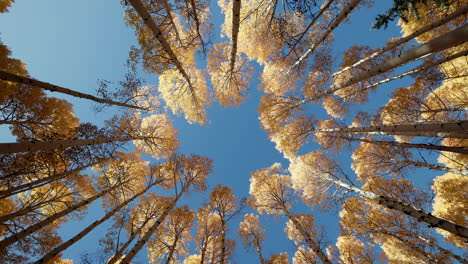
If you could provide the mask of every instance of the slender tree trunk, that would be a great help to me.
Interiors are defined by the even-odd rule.
[[[386,145],[398,147],[411,148],[420,148],[432,150],[446,151],[451,152],[464,154],[468,154],[468,148],[466,147],[453,147],[436,145],[428,144],[404,143],[393,141],[387,141],[381,140],[383,141],[375,140],[369,140],[360,138],[342,137],[336,137],[337,139],[341,139],[351,141],[363,142],[378,145]]]
[[[0,243],[0,248],[5,248],[13,244],[29,235],[38,231],[44,227],[80,208],[91,203],[96,200],[118,187],[118,185],[116,185],[91,197],[76,204],[66,208],[66,209],[54,214],[39,222],[11,236],[4,238]]]
[[[428,163],[424,162],[420,162],[408,160],[396,160],[396,162],[399,162],[416,166],[417,167],[423,167],[431,169],[449,172],[457,174],[462,174],[460,175],[468,176],[468,170],[459,170],[438,165]]]
[[[195,20],[196,31],[202,45],[204,52],[205,50],[205,44],[202,36],[200,32],[200,24],[201,24],[199,19],[198,12],[197,12],[195,0],[190,0],[190,5],[192,6],[193,14],[194,22]]]
[[[7,125],[49,125],[52,123],[48,122],[46,123],[30,121],[26,121],[8,120],[0,120],[0,125],[4,124]]]
[[[351,127],[327,129],[321,129],[310,131],[310,133],[351,134],[371,134],[392,135],[415,136],[433,137],[450,138],[457,138],[468,139],[468,120],[463,120],[458,122],[454,122],[437,124],[424,124],[404,125],[360,127]]]
[[[422,65],[414,69],[398,75],[382,80],[359,89],[359,91],[363,91],[380,85],[386,83],[399,79],[400,79],[406,76],[420,72],[441,64],[452,60],[463,56],[467,56],[468,54],[468,50],[464,50],[462,51],[457,53],[436,61],[431,63],[425,64]]]
[[[167,53],[170,58],[172,63],[176,66],[177,69],[186,81],[191,92],[193,100],[198,103],[198,100],[195,93],[194,88],[188,75],[182,65],[182,64],[173,51],[170,45],[165,38],[160,28],[156,24],[153,20],[151,16],[140,0],[128,0],[128,1],[143,20],[147,27],[152,31],[155,38],[159,41],[162,46],[163,50]]]
[[[131,198],[115,207],[112,211],[108,212],[105,216],[91,224],[82,231],[67,241],[56,247],[40,259],[34,263],[38,264],[43,263],[47,263],[61,252],[69,247],[81,239],[95,228],[110,218],[116,213],[147,191],[159,182],[155,181],[147,186],[145,189],[135,195]]]
[[[173,257],[175,250],[176,245],[177,247],[177,243],[179,239],[179,236],[177,236],[174,241],[172,245],[171,246],[168,257],[166,260],[165,264],[170,264]]]
[[[32,86],[54,92],[58,92],[80,98],[85,99],[91,100],[96,102],[105,104],[114,105],[130,108],[138,109],[142,110],[146,110],[146,109],[135,105],[131,105],[102,98],[100,98],[87,94],[86,94],[69,89],[59,86],[25,77],[21,76],[1,70],[0,71],[0,80],[10,81],[12,82],[24,84]]]
[[[419,236],[419,240],[420,239],[430,246],[437,248],[440,252],[457,260],[461,263],[464,264],[468,264],[468,261],[466,260],[462,257],[458,255],[453,253],[453,252],[442,247],[433,241],[426,238],[422,237]]]
[[[235,65],[236,57],[238,42],[238,36],[240,25],[240,16],[241,0],[232,0],[233,4],[232,11],[232,40],[231,38],[232,47],[230,55],[230,72],[233,72],[234,70]]]
[[[285,206],[283,210],[286,216],[292,221],[294,225],[304,238],[309,246],[311,250],[315,251],[314,252],[321,261],[324,264],[332,264],[332,263],[325,253],[324,253],[320,247],[310,236],[307,232],[302,226],[296,219],[294,215],[293,216]]]
[[[147,218],[146,218],[142,225],[136,231],[131,233],[128,239],[124,245],[118,250],[106,264],[113,264],[117,262],[121,257],[126,249],[141,231],[146,225],[149,221],[151,218],[149,217]]]
[[[254,245],[258,255],[259,256],[260,264],[265,264],[265,262],[262,252],[262,248],[260,243],[257,238],[256,240],[255,238],[255,243]]]
[[[128,264],[143,247],[149,239],[154,232],[165,219],[170,212],[175,207],[176,203],[189,187],[190,186],[186,185],[182,189],[180,193],[176,196],[174,200],[170,205],[166,207],[164,211],[158,218],[155,222],[145,233],[136,243],[132,249],[128,253],[119,263],[120,264]],[[129,0],[132,1],[134,0]]]
[[[34,203],[33,204],[8,214],[4,215],[0,217],[0,223],[3,223],[14,219],[21,216],[25,215],[41,208],[47,205],[48,204],[53,203],[54,199],[58,199],[73,195],[71,193],[59,197],[55,197],[48,199],[50,197],[44,198],[48,200],[45,200]]]
[[[324,41],[326,40],[326,39],[335,28],[340,25],[340,24],[351,12],[362,0],[351,0],[351,1],[336,17],[333,22],[327,29],[312,45],[295,63],[291,66],[288,72],[289,72],[293,69],[292,68],[297,66],[303,61],[311,54],[312,54],[317,47]]]
[[[290,54],[296,47],[300,42],[309,30],[315,23],[323,14],[330,6],[335,0],[328,0],[320,9],[318,14],[314,16],[314,17],[311,22],[310,22],[306,28],[301,34],[299,38],[298,38],[290,49],[288,53],[285,57],[286,59]]]
[[[462,226],[454,223],[450,221],[437,217],[421,209],[417,208],[412,205],[401,202],[388,197],[382,196],[369,191],[365,191],[357,187],[348,184],[342,181],[338,180],[328,177],[324,176],[323,179],[329,182],[346,189],[355,192],[362,197],[370,199],[387,208],[399,211],[416,219],[423,222],[429,224],[429,227],[435,227],[440,228],[447,231],[451,233],[462,237],[468,240],[468,228]]]
[[[341,83],[332,85],[330,88],[323,91],[318,91],[318,93],[306,100],[311,101],[316,100],[325,96],[332,94],[337,91],[365,80],[410,62],[418,59],[424,56],[448,49],[468,41],[468,24],[466,24],[426,43],[405,52],[375,67],[364,72],[360,73]]]
[[[48,177],[45,177],[35,181],[30,182],[11,188],[1,191],[0,192],[0,199],[4,199],[5,198],[16,194],[34,189],[45,185],[57,180],[67,177],[67,176],[80,171],[91,166],[93,166],[101,162],[103,161],[99,162],[95,162],[88,165],[83,166],[67,171],[60,173],[55,174]]]
[[[226,247],[226,223],[223,218],[221,225],[221,247],[220,260],[220,264],[224,264],[225,263]]]
[[[200,264],[204,264],[205,262],[206,253],[207,249],[207,243],[209,242],[205,243],[202,247],[200,257],[201,255],[200,260]]]
[[[124,137],[100,137],[92,139],[75,139],[63,140],[47,141],[27,142],[5,143],[0,143],[0,154],[6,154],[26,152],[31,152],[58,149],[64,149],[64,148],[81,146],[102,144],[112,142],[120,142],[132,140],[138,140],[149,139],[146,137],[138,137],[126,136]]]
[[[412,242],[397,235],[386,231],[382,231],[378,233],[380,233],[394,238],[398,240],[403,243],[406,247],[410,248],[411,251],[416,252],[418,253],[418,257],[417,255],[413,253],[414,256],[425,263],[433,264],[437,264],[441,263],[437,259],[432,252],[427,252],[422,249],[421,249],[414,245],[414,241],[412,244]],[[421,257],[423,255],[424,259]]]
[[[333,74],[332,77],[333,77],[342,73],[361,64],[386,52],[421,35],[442,25],[443,25],[456,18],[467,13],[468,11],[468,4],[466,4],[454,12],[432,23],[421,28],[409,35],[405,37],[399,39],[378,50],[372,54],[367,57],[360,60],[352,65],[346,67]]]
[[[180,43],[182,45],[183,43],[180,37],[180,35],[173,18],[171,8],[168,1],[162,0],[159,2],[163,4],[167,14],[170,22],[173,28],[177,39]]]

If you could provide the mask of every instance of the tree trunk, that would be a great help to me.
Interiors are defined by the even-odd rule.
[[[235,65],[236,57],[238,42],[238,36],[240,25],[240,16],[241,0],[232,0],[233,4],[232,11],[232,40],[231,38],[232,47],[230,55],[230,72],[233,72],[234,70]]]
[[[332,263],[325,253],[324,253],[320,247],[310,236],[307,232],[302,226],[289,211],[286,207],[283,210],[287,217],[292,221],[294,225],[304,238],[309,246],[311,250],[315,251],[314,252],[321,261],[324,264],[332,264]]]
[[[31,234],[38,231],[44,227],[52,223],[60,218],[65,216],[74,211],[84,206],[89,204],[103,196],[118,187],[118,184],[112,187],[83,201],[80,202],[75,205],[71,206],[66,209],[54,214],[39,222],[11,236],[4,238],[0,243],[0,248],[5,248],[13,244]]]
[[[334,77],[371,59],[376,57],[390,50],[419,36],[433,29],[445,24],[454,19],[458,17],[467,13],[468,11],[468,4],[466,4],[451,14],[444,17],[432,23],[421,28],[409,35],[405,37],[399,39],[378,50],[369,56],[360,60],[352,65],[346,67],[333,74],[332,77]]]
[[[262,252],[262,248],[260,243],[257,238],[255,238],[255,242],[254,242],[255,244],[254,245],[258,255],[259,256],[260,264],[265,264],[265,262]]]
[[[191,92],[193,101],[198,103],[198,100],[195,93],[194,88],[188,75],[182,65],[182,64],[173,51],[170,45],[164,37],[162,32],[160,28],[156,25],[151,16],[140,0],[128,0],[128,1],[143,20],[147,27],[152,31],[155,38],[159,41],[163,48],[170,58],[172,63],[176,66],[177,69],[186,81]]]
[[[80,171],[91,166],[93,166],[101,162],[103,161],[99,162],[95,162],[88,165],[83,166],[67,171],[60,173],[55,174],[51,176],[42,178],[38,180],[27,183],[11,188],[1,191],[0,192],[0,200],[5,198],[19,193],[22,192],[28,191],[45,185],[57,180],[64,178],[69,175]]]
[[[315,23],[323,14],[330,6],[335,0],[328,0],[320,9],[318,14],[314,16],[314,17],[311,22],[310,22],[306,28],[301,34],[299,38],[298,38],[290,49],[288,53],[285,57],[286,59],[290,54],[296,47],[309,30]]]
[[[5,143],[0,143],[0,154],[7,154],[25,152],[32,152],[44,150],[62,149],[72,147],[91,145],[102,144],[112,142],[120,142],[132,140],[140,140],[147,139],[147,137],[136,137],[126,136],[124,137],[100,137],[92,139],[73,139],[65,140],[45,141],[27,142]]]
[[[143,247],[145,244],[149,239],[154,232],[165,219],[170,212],[175,206],[177,202],[180,198],[185,192],[188,188],[188,184],[182,188],[182,189],[180,193],[176,196],[174,200],[170,205],[166,207],[164,211],[158,218],[155,222],[145,233],[136,243],[132,249],[128,253],[119,263],[120,264],[128,264]],[[131,0],[129,1],[133,1],[135,0]]]
[[[288,71],[289,72],[295,67],[297,66],[311,54],[312,54],[317,47],[323,42],[336,27],[340,25],[340,24],[351,12],[362,0],[351,0],[351,1],[336,17],[333,22],[327,29],[312,45],[296,62],[292,65]]]
[[[87,227],[82,231],[67,241],[56,247],[40,259],[34,263],[38,264],[43,263],[47,263],[61,252],[69,247],[81,239],[95,228],[110,218],[117,212],[143,194],[159,182],[155,181],[147,186],[145,189],[138,193],[128,200],[122,203],[115,208],[100,219],[96,221]]]
[[[334,93],[339,90],[355,84],[380,74],[418,59],[424,56],[448,49],[468,41],[468,23],[426,43],[405,52],[373,68],[361,73],[357,74],[346,81],[332,86],[324,91],[320,91],[315,95],[308,98],[308,101],[313,101]]]
[[[30,121],[26,121],[8,120],[0,120],[0,125],[4,124],[7,125],[41,125],[50,125],[53,124],[49,122],[45,123]]]
[[[181,46],[183,43],[180,37],[180,35],[173,18],[171,8],[168,1],[162,0],[159,2],[163,4],[170,22],[173,28],[177,39],[180,43]]]
[[[468,54],[468,50],[463,50],[465,51],[462,51],[444,58],[431,63],[425,64],[422,65],[414,69],[398,75],[382,80],[359,89],[359,91],[363,91],[394,80],[400,79],[406,76],[420,72],[441,64],[452,60],[462,56],[467,56]]]
[[[64,198],[72,195],[70,192],[69,194],[63,195],[59,197],[54,197],[49,199],[49,197],[43,199],[48,199],[39,202],[33,203],[30,205],[18,210],[0,217],[0,223],[4,223],[8,221],[12,220],[18,217],[25,215],[41,208],[49,204],[54,202],[54,199]]]
[[[419,239],[420,239],[430,246],[437,248],[440,252],[457,260],[461,263],[464,264],[468,264],[468,261],[466,260],[462,257],[454,253],[453,252],[442,247],[433,241],[423,237],[419,237]]]
[[[346,189],[355,192],[362,197],[370,199],[387,208],[399,211],[416,219],[430,225],[427,227],[435,227],[440,228],[447,231],[451,233],[462,237],[468,240],[468,228],[459,225],[447,220],[434,216],[430,213],[424,211],[424,210],[416,208],[412,205],[401,202],[388,197],[378,195],[374,193],[369,191],[365,191],[357,187],[350,185],[339,180],[333,179],[329,177],[324,176],[323,179],[329,182]]]
[[[337,137],[335,138],[351,141],[363,142],[378,145],[387,145],[399,147],[410,148],[420,148],[432,150],[435,150],[451,152],[464,154],[468,154],[468,148],[466,147],[453,147],[436,145],[428,144],[404,143],[393,141],[387,141],[381,140],[383,141],[375,140],[369,140],[360,138],[342,137]]]
[[[408,160],[397,160],[395,161],[399,162],[416,166],[417,167],[423,167],[431,169],[449,172],[457,174],[462,174],[460,175],[468,176],[468,170],[460,170],[447,167],[433,164],[428,163],[424,162],[419,162]]]
[[[221,225],[221,245],[220,260],[220,264],[224,264],[225,263],[226,247],[226,223],[223,218]]]
[[[149,217],[147,218],[146,218],[142,225],[136,231],[131,233],[127,241],[112,257],[106,264],[112,264],[116,263],[120,259],[123,254],[125,250],[131,243],[135,238],[140,233],[144,226],[148,223],[151,218]]]
[[[145,108],[134,105],[131,105],[102,98],[100,98],[87,94],[86,94],[69,89],[59,86],[25,77],[17,75],[1,70],[0,71],[0,80],[10,81],[12,82],[24,84],[32,86],[54,92],[58,92],[80,98],[85,99],[91,100],[96,102],[105,104],[114,105],[130,108],[138,109],[142,110],[146,110]]]
[[[437,124],[424,124],[404,125],[360,127],[351,127],[327,129],[321,129],[310,131],[310,133],[353,134],[369,134],[392,135],[413,136],[434,137],[449,138],[457,138],[468,139],[468,120],[461,120],[463,121]]]
[[[179,236],[177,236],[174,241],[172,245],[171,246],[168,257],[166,260],[165,264],[170,264],[173,257],[174,251],[175,253],[175,248],[177,245],[178,239],[179,241]]]

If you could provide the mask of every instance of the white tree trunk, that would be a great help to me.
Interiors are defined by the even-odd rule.
[[[429,227],[435,227],[443,229],[451,233],[462,237],[468,240],[468,228],[459,225],[447,220],[434,216],[431,214],[415,207],[412,205],[401,202],[388,197],[378,195],[374,193],[369,191],[365,191],[357,187],[350,185],[339,180],[324,176],[322,179],[341,187],[351,191],[355,192],[362,197],[370,199],[387,208],[399,211],[416,219],[423,222],[429,224]]]
[[[82,201],[59,212],[54,214],[43,220],[11,236],[4,238],[0,243],[0,248],[5,248],[13,244],[29,235],[38,231],[44,227],[52,223],[60,218],[65,216],[74,211],[84,206],[89,204],[103,196],[118,187],[118,184],[87,199]]]
[[[333,22],[327,29],[312,45],[295,63],[291,66],[288,72],[289,72],[303,61],[311,54],[312,54],[317,47],[324,41],[326,40],[326,39],[334,29],[340,25],[340,24],[351,12],[362,0],[351,0],[351,1],[336,17]]]
[[[442,25],[443,25],[456,18],[467,13],[468,11],[468,4],[466,4],[451,14],[444,17],[436,21],[417,30],[411,34],[405,37],[399,39],[378,50],[372,54],[367,57],[360,60],[352,65],[346,67],[333,74],[332,77],[334,77],[371,59],[376,57],[392,49],[421,35]]]
[[[325,253],[321,250],[320,246],[313,240],[307,232],[302,226],[289,211],[287,208],[283,208],[283,210],[288,218],[292,221],[294,225],[304,238],[309,246],[310,249],[314,251],[314,252],[321,261],[324,264],[332,264],[332,263]]]
[[[170,45],[164,37],[161,30],[152,19],[150,14],[141,2],[140,0],[128,0],[128,1],[143,20],[146,25],[152,32],[155,37],[160,43],[165,52],[167,53],[170,58],[172,63],[176,66],[177,69],[186,81],[191,92],[194,102],[198,102],[198,100],[195,93],[194,88],[188,75],[182,65],[182,64],[173,51]]]
[[[127,255],[118,263],[120,264],[128,264],[143,247],[150,238],[155,231],[159,226],[165,219],[170,212],[175,206],[177,202],[183,194],[187,191],[189,186],[187,185],[182,188],[182,189],[180,193],[176,196],[174,200],[170,205],[166,207],[164,211],[158,218],[155,222],[137,242]]]
[[[344,128],[322,129],[311,131],[309,133],[355,134],[369,134],[392,135],[417,136],[450,138],[468,138],[468,120],[463,120],[458,122],[437,124],[425,124],[403,125],[364,127],[348,127]]]
[[[231,45],[232,47],[230,57],[230,72],[233,72],[235,67],[236,56],[238,43],[238,36],[240,25],[240,18],[241,0],[232,0],[233,4],[232,11],[232,34]]]
[[[138,109],[142,110],[146,110],[146,109],[135,105],[131,105],[102,98],[100,98],[87,94],[86,94],[69,89],[59,86],[25,77],[14,74],[1,70],[0,71],[0,80],[10,81],[12,82],[24,84],[44,89],[49,91],[62,93],[65,94],[84,99],[88,99],[96,102],[105,104],[114,105],[130,108]]]
[[[391,81],[403,78],[403,77],[408,76],[433,67],[452,60],[462,56],[467,56],[468,54],[468,50],[463,50],[465,51],[462,51],[437,61],[428,64],[424,64],[414,69],[398,75],[382,80],[372,84],[366,86],[358,90],[366,90]]]
[[[96,162],[88,165],[83,166],[67,171],[60,173],[55,174],[48,177],[41,178],[41,179],[23,184],[20,185],[15,187],[9,188],[5,190],[0,191],[0,200],[13,195],[30,190],[37,188],[50,183],[57,180],[64,178],[73,173],[78,172],[88,167],[93,166],[101,162],[103,162],[101,160],[100,162]]]
[[[393,141],[375,140],[369,140],[360,138],[340,137],[336,137],[337,139],[341,139],[351,141],[363,142],[378,145],[387,145],[399,147],[410,148],[420,148],[432,150],[446,151],[451,152],[464,154],[468,154],[468,147],[455,147],[445,146],[426,144],[406,143]]]
[[[28,142],[6,143],[0,143],[0,154],[8,154],[24,152],[32,152],[44,150],[62,149],[70,147],[75,147],[80,146],[102,144],[112,142],[119,142],[133,140],[142,140],[148,138],[142,137],[99,137],[94,139],[72,139],[66,140],[46,141]]]
[[[308,98],[309,101],[315,100],[334,93],[339,90],[355,84],[405,64],[418,59],[424,56],[448,49],[468,41],[468,23],[428,42],[403,53],[398,56],[394,57],[375,67],[352,77],[346,81],[332,86],[330,88],[323,91],[319,91],[316,95]]]
[[[81,239],[95,228],[110,218],[116,213],[123,208],[147,191],[159,182],[154,182],[149,184],[145,189],[135,195],[131,198],[120,204],[108,213],[103,217],[101,219],[97,220],[91,224],[82,231],[76,235],[60,245],[56,247],[45,255],[40,259],[33,263],[39,264],[43,263],[47,263],[55,257],[60,253]]]

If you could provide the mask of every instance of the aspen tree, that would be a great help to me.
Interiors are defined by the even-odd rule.
[[[197,250],[199,254],[199,264],[208,263],[208,258],[212,253],[214,241],[220,236],[221,226],[220,228],[220,223],[218,216],[211,212],[207,207],[203,207],[198,209],[197,216],[197,234],[194,239],[197,245]]]
[[[466,208],[463,204],[465,199],[463,195],[468,187],[468,183],[466,176],[462,176],[458,174],[451,173],[447,173],[443,175],[435,178],[432,188],[434,190],[435,196],[433,204],[433,214],[440,217],[450,220],[458,224],[463,225],[467,225],[464,215],[466,215]],[[437,229],[438,232],[444,235],[445,240],[460,247],[465,247],[465,239],[463,239],[443,230]]]
[[[95,228],[106,221],[110,218],[116,213],[128,205],[137,198],[146,192],[152,187],[159,183],[157,178],[152,180],[152,181],[148,182],[146,187],[141,191],[137,193],[132,197],[127,200],[120,202],[118,205],[108,212],[107,212],[105,216],[98,220],[94,222],[79,233],[51,251],[35,262],[36,263],[47,263],[53,258],[66,249],[77,242],[90,232]]]
[[[170,121],[167,115],[163,114],[155,114],[140,120],[135,117],[111,120],[110,123],[114,123],[116,128],[113,135],[106,137],[100,137],[88,139],[71,139],[39,142],[9,143],[0,143],[0,154],[37,151],[42,150],[60,149],[74,147],[109,143],[112,142],[123,142],[133,140],[138,149],[140,149],[156,157],[166,157],[172,153],[178,144],[176,137],[177,131],[170,125]]]
[[[79,92],[60,86],[37,80],[28,77],[17,75],[13,73],[2,70],[0,70],[0,80],[18,83],[32,86],[50,91],[55,92],[61,93],[80,98],[85,99],[91,100],[95,102],[112,105],[143,110],[145,110],[145,108],[120,102],[118,102],[101,98],[91,95]]]
[[[125,257],[124,252],[131,244],[135,239],[145,233],[146,230],[148,230],[148,226],[152,224],[164,211],[165,207],[171,202],[171,197],[163,196],[159,196],[151,192],[142,196],[140,201],[132,208],[131,213],[131,217],[130,221],[126,224],[125,228],[129,234],[127,241],[121,245],[116,245],[115,249],[110,247],[111,250],[115,251],[113,256],[111,256],[107,262],[110,264],[117,263]],[[156,172],[159,170],[155,169],[154,171]]]
[[[229,256],[226,243],[227,237],[227,225],[229,221],[243,209],[244,205],[243,206],[244,201],[238,202],[237,198],[235,197],[231,188],[218,184],[212,191],[210,194],[210,200],[207,206],[208,209],[218,216],[221,231],[219,235],[219,244],[220,248],[219,253],[219,263],[223,264],[228,262]]]
[[[261,224],[257,215],[251,214],[245,214],[243,220],[240,224],[238,231],[239,236],[244,244],[248,247],[254,247],[256,251],[259,258],[261,264],[266,264],[263,254],[262,250],[263,246],[263,242],[266,237],[264,228]]]
[[[323,200],[332,199],[336,199],[339,191],[353,192],[363,198],[368,199],[387,208],[398,211],[415,219],[426,223],[431,227],[436,227],[465,238],[468,236],[468,232],[467,228],[452,222],[448,220],[437,217],[409,203],[402,201],[400,197],[390,197],[382,194],[356,187],[343,172],[337,163],[319,150],[317,153],[311,152],[300,158],[296,158],[291,160],[290,170],[294,189],[302,193],[303,199],[307,199],[315,202],[318,198]],[[332,187],[336,189],[336,194],[329,198],[327,192]],[[372,179],[378,179],[374,176]]]
[[[188,255],[188,243],[191,239],[190,229],[192,228],[195,215],[194,211],[189,210],[187,206],[174,209],[168,216],[162,225],[158,229],[156,232],[156,237],[152,239],[148,242],[148,257],[151,263],[178,263],[180,258]]]
[[[290,177],[281,174],[281,167],[278,162],[270,167],[252,173],[250,181],[250,194],[249,205],[257,210],[261,214],[268,214],[285,215],[289,219],[308,246],[322,263],[331,263],[330,259],[327,256],[322,250],[315,235],[308,232],[306,226],[303,226],[299,219],[300,216],[293,214],[290,210],[295,199],[291,186]]]
[[[201,191],[205,189],[205,181],[207,176],[211,170],[211,160],[200,156],[193,156],[189,157],[183,156],[174,156],[167,162],[161,166],[159,173],[166,177],[165,181],[162,185],[168,189],[174,189],[176,194],[165,207],[163,212],[158,217],[149,227],[133,247],[121,261],[120,263],[129,263],[142,248],[171,211],[172,211],[180,197],[191,189],[197,191]]]

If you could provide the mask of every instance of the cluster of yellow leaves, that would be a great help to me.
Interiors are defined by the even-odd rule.
[[[178,114],[183,113],[188,122],[191,123],[196,122],[202,124],[206,122],[206,109],[203,107],[210,104],[208,88],[201,70],[193,68],[189,68],[188,73],[191,78],[191,86],[187,81],[176,69],[167,70],[159,76],[159,90],[161,93],[161,97],[166,103],[173,113]]]
[[[175,151],[179,144],[179,142],[177,139],[177,130],[173,126],[167,114],[156,114],[148,117],[143,118],[140,125],[139,132],[143,136],[149,138],[144,140],[134,140],[134,143],[137,148],[138,149],[147,153],[151,155],[156,158],[166,158],[170,156]]]
[[[276,214],[280,215],[283,214],[284,210],[291,207],[291,186],[290,177],[282,174],[281,166],[278,162],[268,168],[256,171],[251,173],[249,194],[251,195],[250,200],[250,205],[254,208],[261,214]]]
[[[466,205],[466,193],[468,193],[468,180],[466,176],[452,173],[447,173],[442,176],[437,177],[434,181],[432,188],[434,190],[435,196],[433,204],[433,213],[437,216],[446,219],[463,226],[467,225],[466,215],[468,215],[468,209]],[[438,229],[438,232],[442,234],[446,237],[446,240],[460,247],[466,247],[465,240],[446,231]]]

